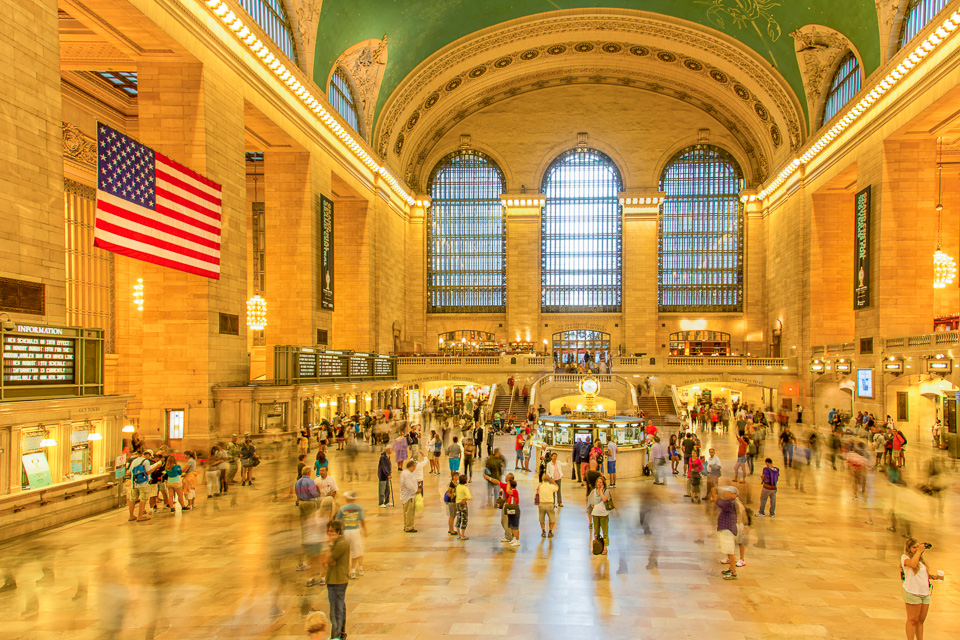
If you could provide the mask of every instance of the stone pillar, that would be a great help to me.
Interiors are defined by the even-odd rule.
[[[123,368],[141,366],[141,431],[150,440],[166,440],[164,428],[165,409],[185,410],[184,448],[206,445],[217,422],[211,387],[248,379],[245,336],[219,335],[219,313],[245,315],[246,273],[246,228],[243,101],[234,79],[216,75],[199,64],[145,64],[138,66],[140,142],[222,185],[221,279],[215,280],[118,256],[120,268],[141,274],[144,281],[144,310],[142,314],[142,345],[131,344],[131,340],[118,341]],[[117,290],[118,300],[125,304],[131,292]],[[131,357],[140,348],[140,358]]]
[[[373,278],[371,263],[373,253],[369,204],[366,200],[336,200],[334,212],[334,270],[335,276],[333,326],[330,346],[335,349],[353,349],[359,351],[371,351],[374,347],[374,335],[375,327],[371,297]]]
[[[406,257],[405,262],[407,277],[407,285],[405,291],[406,317],[406,340],[420,342],[426,352],[431,353],[437,351],[436,336],[427,336],[427,328],[426,313],[428,302],[426,291],[427,266],[426,259],[426,212],[430,202],[428,196],[417,196],[417,204],[411,208],[409,222],[406,228]]]
[[[504,342],[528,340],[542,344],[542,339],[551,340],[551,329],[542,327],[541,319],[540,220],[544,199],[540,194],[529,196],[514,193],[502,195],[502,200],[506,213],[507,258],[506,262],[507,282],[506,324]]]
[[[274,377],[274,346],[279,345],[311,345],[315,343],[314,310],[319,308],[319,250],[315,242],[317,222],[312,197],[310,174],[310,154],[302,152],[267,151],[264,155],[266,270],[266,284],[264,296],[267,302],[267,326],[264,333],[266,345],[266,373],[269,380]]]
[[[620,193],[623,219],[622,246],[622,340],[625,355],[641,352],[652,356],[657,354],[658,290],[658,255],[659,251],[658,230],[659,209],[665,195],[659,191]],[[617,344],[611,344],[612,356],[616,353]],[[620,336],[612,336],[612,341],[616,341]]]
[[[27,316],[30,320],[62,325],[66,320],[66,300],[64,246],[63,166],[58,11],[54,0],[27,0],[21,3],[8,4],[7,16],[0,27],[0,51],[7,62],[0,69],[0,78],[5,88],[0,99],[0,137],[3,141],[5,167],[0,185],[0,276],[44,284],[45,314]]]

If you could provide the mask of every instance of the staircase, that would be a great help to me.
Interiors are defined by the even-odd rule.
[[[498,412],[505,418],[508,416],[508,411],[510,407],[510,394],[498,386],[498,391],[494,401],[493,410],[494,414]]]
[[[653,420],[654,424],[660,428],[672,426],[679,426],[679,419],[675,412],[672,401],[669,397],[661,397],[644,395],[638,398],[638,407],[648,419]]]

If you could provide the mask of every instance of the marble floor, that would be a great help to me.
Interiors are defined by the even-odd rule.
[[[582,492],[569,487],[554,540],[542,540],[532,501],[533,473],[520,478],[522,546],[514,549],[499,542],[502,532],[493,510],[483,508],[484,487],[479,474],[474,482],[468,542],[449,537],[441,496],[446,476],[425,476],[426,505],[415,534],[403,534],[401,509],[376,507],[375,453],[358,459],[359,478],[346,479],[346,460],[333,453],[332,469],[342,488],[357,490],[368,517],[364,576],[350,582],[346,595],[348,638],[463,639],[691,638],[717,640],[821,637],[877,639],[905,637],[898,564],[903,532],[888,532],[888,485],[880,474],[871,474],[869,501],[854,501],[847,472],[812,468],[804,476],[805,492],[798,491],[789,476],[782,481],[776,520],[757,518],[739,581],[723,581],[712,521],[703,507],[682,499],[683,483],[674,479],[658,488],[649,479],[618,482],[609,556],[591,556]],[[149,523],[128,523],[126,509],[82,520],[0,547],[0,571],[16,578],[18,588],[0,592],[0,637],[4,640],[62,638],[304,638],[302,610],[328,610],[325,587],[305,587],[306,575],[296,571],[300,539],[292,495],[293,452],[259,467],[254,487],[232,486],[228,497],[199,500],[195,512],[158,515]],[[935,544],[927,561],[949,573],[947,581],[935,587],[926,638],[955,638],[960,627],[960,598],[955,571],[960,568],[960,516],[957,491],[951,488],[942,517],[920,492],[904,490],[898,504],[917,537]],[[906,479],[913,484],[932,450],[911,444]],[[731,437],[710,436],[729,476],[735,448]],[[638,525],[641,506],[651,515],[649,535]],[[275,595],[285,615],[273,619],[268,614]],[[753,508],[759,496],[758,475],[750,482]]]

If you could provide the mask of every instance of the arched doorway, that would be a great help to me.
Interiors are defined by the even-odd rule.
[[[610,333],[590,330],[571,330],[553,334],[553,350],[555,367],[562,367],[579,364],[593,364],[601,362],[609,365],[610,351]]]

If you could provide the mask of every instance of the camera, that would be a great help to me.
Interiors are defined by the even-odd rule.
[[[921,543],[924,548],[926,549],[930,549],[934,546],[932,544],[928,543]]]

